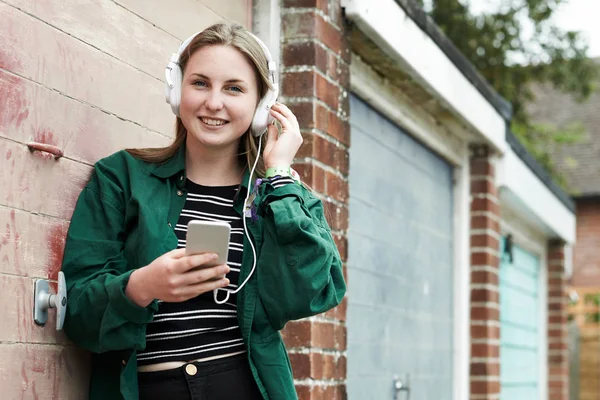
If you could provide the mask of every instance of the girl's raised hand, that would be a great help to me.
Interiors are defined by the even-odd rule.
[[[294,158],[300,147],[303,141],[300,131],[299,125],[296,117],[289,108],[281,103],[277,102],[272,107],[270,113],[280,124],[282,129],[280,134],[275,125],[268,125],[268,131],[267,142],[263,154],[264,162],[266,168],[279,167],[289,167],[293,162]]]

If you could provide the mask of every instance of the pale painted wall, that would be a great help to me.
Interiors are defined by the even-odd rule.
[[[87,396],[88,356],[68,343],[63,334],[55,332],[55,317],[53,311],[45,328],[36,326],[32,319],[34,278],[55,278],[60,267],[65,235],[76,199],[87,180],[94,161],[122,148],[168,144],[173,135],[174,118],[164,100],[164,68],[169,57],[183,39],[215,22],[226,19],[251,27],[251,0],[181,0],[171,1],[109,0],[61,3],[56,1],[6,0],[0,3],[0,198],[0,345],[0,389],[3,398],[81,399]],[[29,151],[25,144],[30,141],[52,144],[64,151],[64,157],[59,160]]]

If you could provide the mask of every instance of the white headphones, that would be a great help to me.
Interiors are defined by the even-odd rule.
[[[269,88],[266,94],[260,101],[256,109],[251,126],[251,131],[254,136],[261,136],[266,130],[268,125],[274,120],[270,113],[270,109],[276,101],[279,93],[279,89],[275,63],[267,46],[257,37],[249,32],[263,50],[268,62],[268,72],[270,81],[273,87],[273,91]],[[166,86],[166,102],[169,103],[174,114],[179,117],[179,108],[181,100],[181,88],[183,73],[179,64],[179,60],[182,53],[190,43],[200,32],[198,32],[187,39],[182,43],[177,52],[172,54],[168,64],[165,70]]]

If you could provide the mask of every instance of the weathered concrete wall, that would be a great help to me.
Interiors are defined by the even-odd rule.
[[[251,0],[180,0],[148,3],[140,0],[108,0],[64,3],[52,1],[6,0],[0,4],[0,191],[0,369],[0,389],[4,399],[86,399],[89,373],[87,354],[71,345],[63,334],[55,332],[55,313],[51,311],[48,324],[42,328],[33,323],[33,285],[36,278],[56,279],[62,258],[64,239],[78,194],[85,184],[95,161],[125,147],[157,146],[167,144],[173,135],[174,118],[164,99],[164,68],[170,55],[186,37],[215,22],[228,19],[251,27]],[[50,144],[63,151],[64,156],[58,160],[46,153],[30,152],[27,142]]]

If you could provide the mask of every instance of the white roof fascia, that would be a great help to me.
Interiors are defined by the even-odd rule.
[[[503,206],[510,208],[513,212],[519,215],[551,237],[560,238],[568,244],[574,243],[576,238],[576,215],[561,202],[518,156],[509,146],[504,155],[496,164],[496,183],[498,188],[500,200]]]
[[[505,139],[506,121],[493,106],[464,75],[429,36],[423,31],[416,24],[394,0],[342,0],[346,17],[353,22],[374,42],[404,70],[425,89],[477,133],[499,153],[503,154],[507,146]]]

